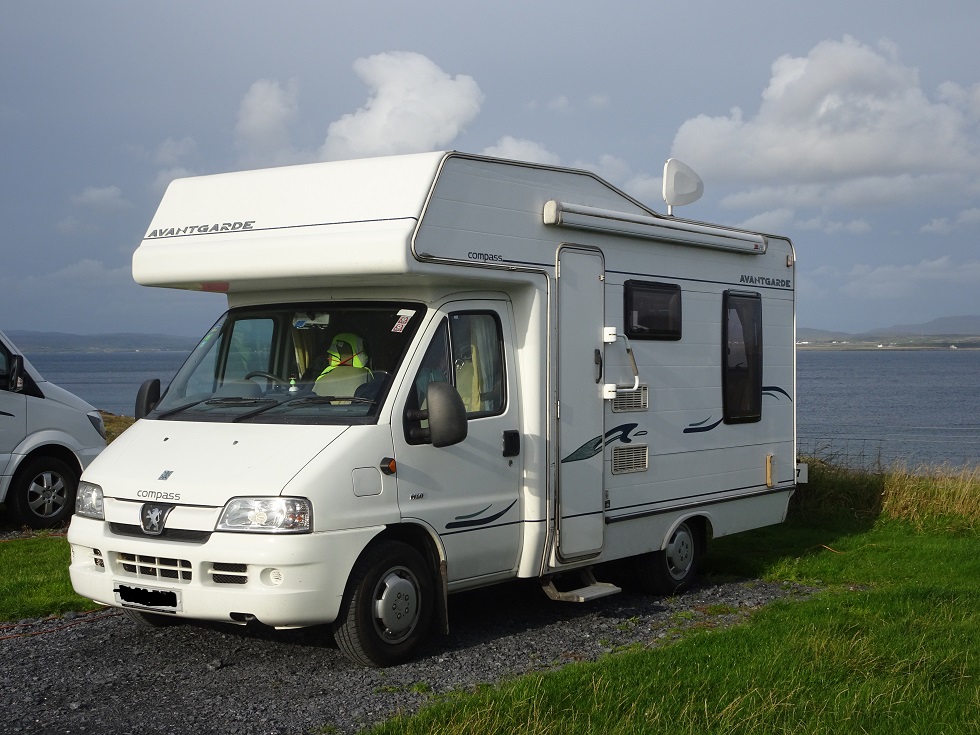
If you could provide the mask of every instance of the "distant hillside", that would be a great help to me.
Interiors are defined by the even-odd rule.
[[[975,349],[980,347],[980,316],[975,315],[939,318],[922,324],[900,325],[876,329],[865,333],[850,333],[813,329],[802,327],[797,329],[797,342],[818,346],[829,346],[834,345],[860,347],[875,346],[918,348],[948,348],[952,346]]]
[[[868,335],[915,335],[928,336],[951,335],[980,335],[980,316],[974,315],[965,315],[939,318],[922,324],[906,325],[898,325],[882,329],[871,330]]]
[[[170,335],[127,333],[84,335],[54,332],[38,332],[19,330],[11,330],[4,332],[22,352],[29,353],[56,351],[148,351],[157,350],[190,351],[196,344],[196,339]]]

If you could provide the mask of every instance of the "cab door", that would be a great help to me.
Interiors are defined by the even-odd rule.
[[[402,426],[395,414],[392,427],[396,458],[398,503],[403,521],[420,521],[438,533],[447,553],[449,581],[510,573],[516,568],[521,539],[519,490],[522,473],[522,448],[510,309],[507,301],[453,302],[442,309],[430,323],[408,372],[412,379],[402,386],[396,407],[401,407]],[[433,381],[453,383],[466,408],[468,431],[466,439],[455,446],[436,448],[422,438],[427,421],[413,417],[425,408],[425,387]]]

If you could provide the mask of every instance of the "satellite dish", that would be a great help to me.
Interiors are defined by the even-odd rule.
[[[668,206],[668,215],[672,215],[673,206],[681,206],[695,202],[702,196],[704,189],[703,181],[693,169],[679,160],[671,158],[667,160],[664,167],[663,182],[663,197]]]

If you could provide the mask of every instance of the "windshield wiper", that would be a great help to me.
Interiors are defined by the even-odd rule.
[[[310,405],[327,404],[342,401],[361,403],[376,404],[375,400],[363,397],[349,396],[308,396],[299,398],[282,405],[287,405],[291,407],[298,405]]]
[[[235,407],[239,407],[253,405],[270,401],[275,402],[275,399],[266,398],[232,397],[217,397],[219,398],[202,399],[165,411],[156,416],[157,419],[165,419],[180,413],[195,406],[203,405],[211,405]]]

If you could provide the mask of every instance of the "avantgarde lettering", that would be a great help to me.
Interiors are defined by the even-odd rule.
[[[780,288],[792,288],[791,280],[787,279],[772,278],[768,276],[757,276],[742,274],[738,282],[742,283],[756,285],[761,285]]]
[[[195,225],[190,225],[181,227],[159,228],[151,230],[144,239],[154,239],[183,236],[208,234],[220,232],[232,232],[249,230],[253,229],[255,220],[241,221]]]

